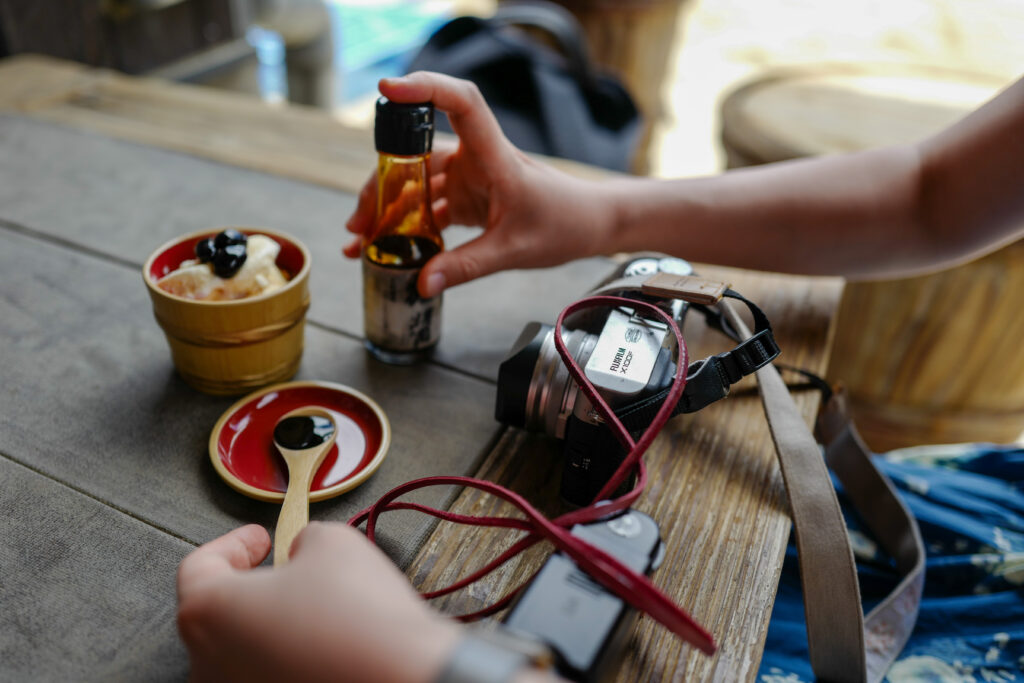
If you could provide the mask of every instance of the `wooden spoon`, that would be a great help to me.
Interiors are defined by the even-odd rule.
[[[334,444],[337,432],[334,420],[327,411],[319,407],[307,406],[289,412],[280,419],[274,428],[274,443],[287,465],[289,477],[288,484],[275,532],[274,551],[274,566],[282,566],[288,562],[290,548],[295,537],[307,525],[309,517],[309,493],[313,476]]]

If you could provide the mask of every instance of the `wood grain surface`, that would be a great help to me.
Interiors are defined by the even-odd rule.
[[[879,451],[925,443],[1014,442],[1024,431],[1024,355],[1020,341],[1024,332],[1024,316],[1020,315],[1024,283],[1024,241],[1018,241],[972,262],[924,276],[903,279],[848,284],[840,304],[834,357],[828,375],[845,383],[859,429],[872,447]]]
[[[0,156],[0,172],[18,181],[0,184],[0,218],[50,240],[140,266],[153,250],[165,242],[191,232],[222,226],[264,227],[281,231],[302,240],[312,255],[310,322],[361,342],[363,326],[360,262],[340,256],[340,247],[349,238],[342,225],[356,205],[353,195],[274,175],[237,168],[157,148],[102,137],[45,121],[0,112],[3,152]],[[434,359],[440,364],[493,381],[497,367],[524,324],[530,320],[553,320],[559,310],[613,268],[608,260],[597,257],[534,272],[527,278],[519,272],[500,273],[446,292],[440,344]],[[449,247],[472,238],[478,231],[455,227],[444,231]]]
[[[0,454],[187,542],[199,544],[250,521],[273,527],[281,506],[248,499],[221,481],[208,460],[207,443],[212,427],[238,397],[215,397],[196,393],[174,372],[166,342],[154,319],[137,269],[0,228],[0,272],[4,273],[0,312],[0,384]],[[312,519],[343,521],[405,480],[435,473],[438,468],[467,473],[485,456],[499,429],[492,416],[493,387],[488,383],[432,364],[403,369],[368,362],[361,342],[308,325],[303,360],[296,379],[340,382],[375,398],[393,426],[390,452],[375,475],[351,493],[312,505]],[[392,530],[393,557],[400,563],[408,562],[431,523],[412,517]],[[426,492],[434,504],[446,505],[450,492]],[[436,430],[454,414],[460,418],[455,428]]]
[[[9,389],[0,399],[0,453],[5,459],[147,527],[192,545],[248,520],[270,525],[277,508],[248,500],[228,489],[202,461],[207,430],[231,400],[196,395],[173,375],[159,328],[153,323],[138,270],[151,249],[177,234],[214,225],[268,225],[299,236],[315,255],[306,350],[298,378],[341,380],[377,399],[393,421],[394,451],[377,474],[351,496],[316,505],[314,518],[340,519],[393,484],[428,474],[470,473],[508,484],[551,513],[557,512],[557,478],[561,465],[558,442],[499,426],[492,419],[495,367],[527,320],[549,321],[612,268],[606,259],[593,259],[531,274],[506,273],[455,289],[446,298],[442,348],[433,362],[408,369],[368,362],[362,348],[356,265],[335,256],[344,236],[340,227],[375,159],[366,131],[347,130],[322,113],[299,108],[271,109],[247,98],[191,87],[129,78],[29,56],[0,64],[0,195],[0,272],[5,272],[0,328],[5,355],[0,378]],[[658,520],[667,543],[667,558],[653,579],[710,629],[722,647],[713,659],[689,650],[648,619],[640,619],[619,680],[750,679],[755,676],[789,529],[782,485],[758,398],[744,382],[731,397],[695,415],[675,418],[647,454],[652,481],[639,506]],[[842,284],[834,280],[786,277],[701,267],[762,305],[775,325],[785,362],[819,371],[825,368],[829,329]],[[430,525],[397,512],[383,523],[387,549],[420,587],[437,587],[512,540],[440,527],[422,545],[414,530],[430,531]],[[524,563],[438,605],[448,611],[465,611],[491,601],[545,557],[539,548]],[[694,359],[722,351],[730,345],[693,319],[684,331]],[[494,504],[469,492],[439,491],[418,500],[480,512]],[[67,590],[104,589],[96,576],[101,564],[87,562]],[[72,644],[48,644],[98,669],[85,637]],[[140,586],[160,586],[161,620],[174,610],[163,575]],[[802,391],[797,401],[810,421],[818,396]],[[109,426],[124,415],[134,427],[123,432]],[[165,676],[151,670],[149,678],[180,680],[180,669]],[[455,228],[453,244],[477,233]],[[19,580],[27,581],[28,564],[15,563]]]
[[[357,194],[377,165],[371,130],[343,126],[321,110],[297,105],[282,108],[265,104],[255,97],[156,79],[132,77],[39,56],[31,55],[8,58],[0,63],[0,109],[18,111],[83,130],[181,152]],[[581,176],[600,177],[608,175],[605,171],[569,161],[551,158],[547,161]]]
[[[0,678],[6,681],[184,681],[188,674],[188,659],[175,626],[174,577],[179,562],[194,546],[88,495],[5,458],[0,458],[0,564],[3,569],[3,609],[0,615]]]
[[[770,71],[732,92],[722,104],[722,139],[731,167],[736,167],[815,155],[851,152],[884,145],[912,143],[949,125],[983,103],[1007,83],[988,75],[936,68],[903,66],[892,64],[823,64]]]

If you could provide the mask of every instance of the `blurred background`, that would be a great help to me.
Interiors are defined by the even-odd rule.
[[[591,59],[623,82],[644,115],[645,129],[631,170],[663,177],[714,173],[731,163],[722,138],[723,103],[740,87],[787,67],[802,66],[821,72],[833,65],[899,66],[956,71],[959,86],[978,76],[979,89],[954,92],[955,110],[972,105],[1024,71],[1024,4],[1016,0],[862,0],[856,3],[809,0],[560,0],[585,30]],[[288,101],[326,109],[343,122],[357,126],[370,126],[376,79],[403,72],[427,38],[448,20],[459,15],[491,16],[501,3],[489,0],[0,0],[0,54],[38,52],[119,70],[253,93],[270,105]],[[749,120],[731,125],[746,128],[759,123]],[[807,121],[793,120],[793,128],[807,126]],[[914,95],[906,92],[889,92],[887,96]]]

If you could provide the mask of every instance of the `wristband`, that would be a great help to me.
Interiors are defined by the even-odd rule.
[[[551,669],[553,662],[551,651],[539,641],[518,635],[500,627],[492,631],[474,630],[466,634],[457,646],[435,683],[506,683],[524,668]]]

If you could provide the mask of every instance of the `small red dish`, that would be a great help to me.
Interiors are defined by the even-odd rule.
[[[320,501],[353,489],[372,475],[383,461],[390,444],[390,425],[384,412],[373,400],[354,389],[338,384],[323,382],[289,382],[264,388],[241,399],[229,408],[216,423],[209,439],[209,456],[218,474],[235,490],[259,500],[282,502],[287,485],[287,468],[273,442],[273,430],[280,418],[290,411],[305,406],[318,406],[328,411],[334,419],[337,431],[336,442],[315,475],[310,490],[310,501]]]

